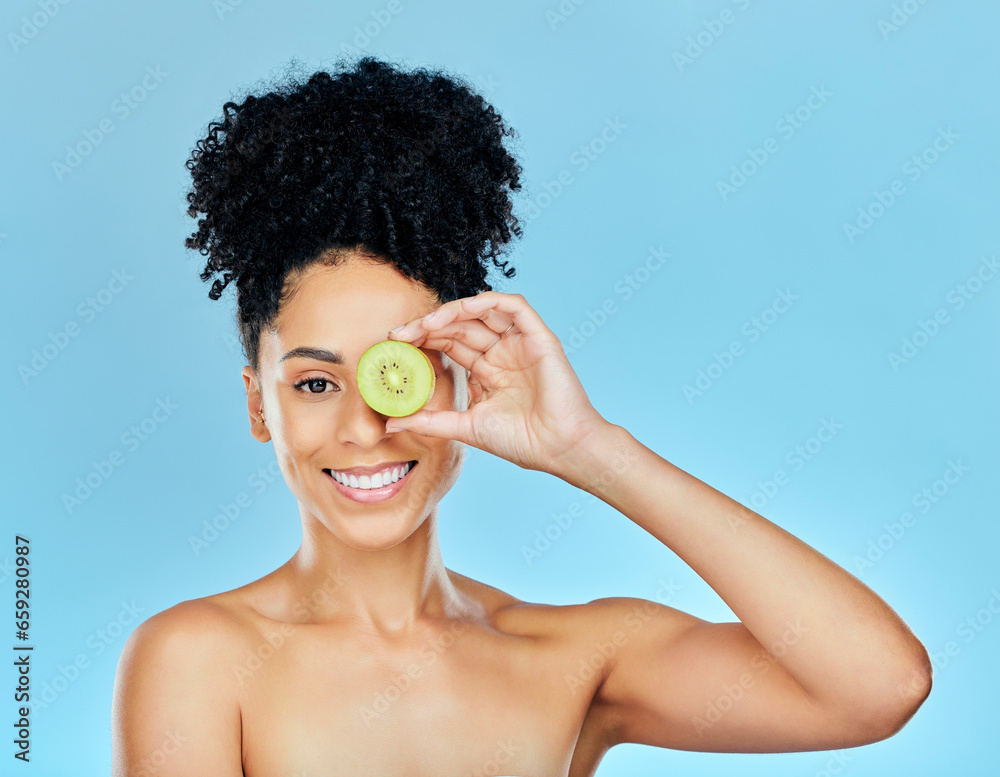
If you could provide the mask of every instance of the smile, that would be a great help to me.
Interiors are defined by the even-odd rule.
[[[326,470],[337,483],[346,488],[366,491],[382,488],[396,483],[405,478],[416,463],[414,460],[401,465],[395,465],[369,475],[358,475],[351,473],[334,470]]]

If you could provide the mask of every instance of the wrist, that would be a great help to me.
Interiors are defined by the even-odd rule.
[[[569,483],[596,496],[603,498],[607,490],[629,467],[635,458],[634,446],[637,442],[625,428],[601,419],[582,437],[554,460],[552,473]]]

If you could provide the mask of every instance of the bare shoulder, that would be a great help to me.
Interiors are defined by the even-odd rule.
[[[525,601],[487,586],[483,589],[492,607],[490,621],[494,629],[505,634],[532,638],[536,644],[545,646],[550,659],[539,666],[561,688],[555,699],[579,698],[585,702],[573,764],[585,769],[596,764],[612,745],[629,740],[634,714],[633,696],[622,689],[622,678],[643,677],[662,655],[694,629],[709,625],[706,621],[662,603],[635,597],[617,596],[599,598],[583,603],[557,605]]]
[[[635,635],[651,624],[661,637],[682,633],[691,627],[707,623],[685,612],[661,603],[636,597],[616,596],[598,598],[585,603],[563,604],[549,604],[523,600],[494,587],[451,572],[453,580],[462,591],[481,601],[492,624],[502,632],[559,638],[570,648],[583,644],[592,647],[595,640],[610,639],[621,642],[631,635]]]
[[[113,709],[114,776],[118,777],[150,770],[157,760],[166,759],[158,773],[171,776],[210,774],[227,777],[241,775],[241,716],[238,686],[231,668],[248,631],[229,608],[210,598],[184,601],[144,620],[128,638],[119,660],[115,681]]]
[[[461,594],[478,609],[484,621],[499,632],[519,636],[542,636],[546,631],[554,634],[559,632],[559,623],[563,620],[568,610],[579,605],[569,606],[551,605],[523,600],[503,590],[449,570],[449,575],[453,583]]]
[[[248,629],[232,608],[211,597],[181,602],[146,619],[130,634],[119,659],[115,684],[115,710],[122,713],[137,710],[141,705],[161,701],[176,689],[201,689],[210,694],[220,703],[228,695],[234,705],[238,703],[229,668],[248,639]]]
[[[618,596],[598,598],[584,603],[558,605],[519,601],[511,602],[498,609],[496,617],[512,625],[516,623],[525,630],[563,634],[571,639],[590,640],[615,637],[620,641],[627,635],[637,633],[650,623],[655,623],[659,630],[674,630],[679,633],[694,625],[703,621],[675,608],[649,600],[633,597]]]
[[[132,662],[143,658],[164,660],[171,654],[187,656],[199,655],[199,660],[211,662],[213,658],[238,648],[247,637],[247,625],[234,607],[218,596],[211,596],[181,602],[146,619],[131,634],[122,653],[122,662]]]

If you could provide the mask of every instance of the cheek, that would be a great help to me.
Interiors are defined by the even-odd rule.
[[[271,431],[274,442],[291,458],[299,458],[306,457],[316,452],[330,439],[335,421],[329,411],[325,411],[317,404],[312,406],[294,406],[283,409],[278,429]]]

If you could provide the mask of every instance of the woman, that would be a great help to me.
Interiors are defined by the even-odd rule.
[[[859,580],[790,534],[660,457],[594,410],[556,337],[522,296],[494,292],[485,279],[489,264],[512,276],[500,252],[520,230],[509,201],[522,172],[502,143],[511,132],[493,109],[458,80],[422,70],[405,72],[372,58],[225,108],[188,163],[194,182],[189,212],[206,214],[187,243],[209,257],[201,279],[214,277],[212,299],[235,281],[251,435],[273,445],[284,478],[299,504],[304,537],[300,549],[281,568],[241,588],[176,605],[141,624],[125,645],[116,680],[114,719],[115,775],[259,776],[593,775],[608,748],[623,742],[702,751],[765,752],[845,748],[881,740],[901,729],[930,692],[931,672],[927,651],[890,607]],[[458,478],[467,444],[524,467],[550,473],[602,499],[675,552],[715,589],[741,621],[713,624],[666,606],[637,598],[613,597],[567,607],[526,602],[445,568],[437,541],[438,504]],[[379,415],[358,394],[357,363],[364,350],[386,338],[411,342],[432,359],[437,386],[425,409],[402,419]]]

